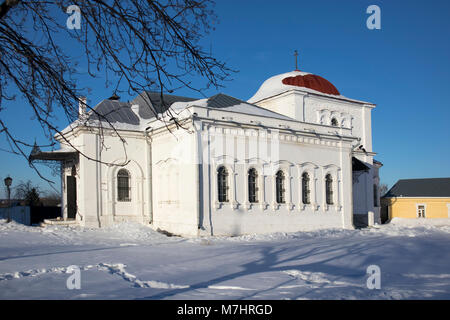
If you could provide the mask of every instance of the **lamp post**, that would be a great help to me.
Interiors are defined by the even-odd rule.
[[[12,183],[12,178],[8,176],[8,177],[4,179],[5,186],[7,187],[8,201],[8,214],[7,223],[11,222],[10,207],[11,207],[10,196],[10,187]]]

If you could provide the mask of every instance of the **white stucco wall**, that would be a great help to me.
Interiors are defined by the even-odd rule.
[[[308,123],[320,124],[328,126],[328,130],[336,131],[336,127],[331,127],[331,119],[334,118],[338,121],[338,128],[350,128],[351,135],[360,138],[360,142],[368,152],[372,151],[371,115],[371,111],[374,107],[373,105],[338,99],[305,93],[298,90],[291,90],[279,95],[257,102],[257,105],[276,112],[290,117],[296,120]]]
[[[194,155],[195,145],[195,134],[182,130],[171,133],[163,130],[161,133],[153,136],[152,141],[153,197],[153,224],[155,228],[159,228],[176,234],[187,235],[197,235],[198,229],[198,201],[196,197],[198,188],[195,159]]]
[[[204,151],[203,185],[212,187],[204,190],[203,195],[204,214],[203,227],[210,233],[218,235],[278,232],[285,232],[334,227],[338,228],[347,227],[351,228],[352,213],[351,192],[351,177],[342,173],[342,167],[349,171],[350,163],[350,142],[346,143],[323,139],[316,139],[306,135],[282,133],[277,131],[233,128],[221,127],[217,125],[209,124],[203,127],[202,138]],[[217,169],[224,165],[228,170],[229,203],[219,203],[217,192]],[[255,168],[258,173],[258,203],[252,204],[248,203],[248,182],[247,173],[249,168]],[[275,174],[279,169],[283,170],[285,177],[285,204],[277,204],[275,197]],[[301,174],[308,171],[311,181],[311,204],[306,205],[302,204],[301,187]],[[325,192],[325,177],[329,173],[333,178],[333,205],[326,205]],[[258,145],[258,151],[252,153],[252,146]],[[258,157],[259,152],[266,156]]]
[[[353,208],[354,214],[365,215],[371,215],[372,220],[375,222],[379,221],[379,210],[375,210],[373,203],[373,183],[379,184],[378,174],[373,167],[371,112],[375,106],[371,104],[338,98],[333,98],[327,95],[313,94],[296,89],[287,91],[281,94],[276,95],[257,102],[257,105],[310,124],[319,124],[323,125],[317,131],[322,133],[347,134],[359,139],[353,145],[353,147],[360,145],[366,150],[367,154],[359,151],[353,155],[371,167],[370,171],[362,174],[358,173],[354,173],[352,178],[353,182],[353,194],[350,200],[353,204]],[[337,127],[330,125],[333,118],[337,120],[338,125]],[[315,151],[311,151],[311,153],[320,154]]]
[[[142,133],[137,133],[122,131],[120,133],[122,137],[126,141],[125,146],[118,137],[107,131],[101,136],[94,131],[76,131],[71,137],[71,141],[88,157],[80,155],[79,160],[76,164],[77,192],[77,219],[82,225],[95,227],[111,225],[115,222],[126,221],[149,222],[151,213],[148,178],[149,168],[145,164],[148,159],[147,154],[148,150],[147,141]],[[130,173],[130,201],[122,202],[117,200],[117,173],[122,167]],[[64,171],[65,175],[71,174],[71,168],[69,165]],[[65,205],[65,215],[67,215],[67,205]],[[64,175],[64,188],[66,193],[65,179]],[[67,195],[64,196],[67,202]]]
[[[353,214],[367,214],[374,211],[373,200],[373,184],[377,175],[372,171],[362,175],[354,185],[351,166],[354,147],[361,143],[370,154],[356,154],[360,160],[373,165],[370,115],[372,106],[293,91],[258,102],[260,106],[292,118],[288,119],[243,113],[193,105],[179,114],[179,121],[185,121],[183,129],[172,125],[170,132],[163,121],[150,120],[146,132],[120,130],[125,146],[111,130],[102,135],[78,127],[69,134],[71,140],[88,158],[81,156],[76,164],[78,219],[84,226],[107,226],[120,221],[136,221],[177,234],[190,236],[205,235],[229,235],[255,233],[286,232],[334,227],[339,228],[353,228]],[[122,167],[130,172],[130,202],[117,201],[117,173]],[[229,202],[223,204],[218,202],[217,169],[223,165],[228,169]],[[248,201],[248,171],[254,167],[258,174],[258,202],[253,204]],[[275,173],[281,169],[285,176],[285,203],[277,205],[275,195]],[[301,175],[307,171],[310,177],[311,203],[306,205],[302,203]],[[333,205],[326,205],[325,177],[328,173],[332,176]],[[338,121],[339,127],[334,127],[329,123],[334,116]],[[68,165],[63,172],[70,175],[71,169]]]

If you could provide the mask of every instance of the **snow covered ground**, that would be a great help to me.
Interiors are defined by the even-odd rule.
[[[450,224],[448,220],[416,221],[397,219],[387,225],[361,230],[326,230],[286,234],[252,235],[237,237],[214,237],[198,239],[187,239],[162,235],[145,226],[127,223],[104,229],[89,229],[78,227],[49,226],[45,228],[24,226],[14,223],[6,224],[4,220],[0,220],[0,299],[450,299]],[[381,289],[368,290],[366,283],[368,276],[366,270],[369,265],[378,265],[381,270]],[[72,264],[81,268],[81,289],[67,290],[66,281],[72,274],[67,271]]]

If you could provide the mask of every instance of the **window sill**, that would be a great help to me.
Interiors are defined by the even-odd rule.
[[[305,204],[301,203],[300,205],[299,203],[299,211],[305,211],[307,209],[311,209],[315,211],[317,211],[319,209],[319,205],[315,204]]]
[[[254,207],[259,206],[257,205],[261,206],[262,205],[258,202],[250,202],[246,201],[248,202],[244,202],[243,207],[244,205],[244,209],[249,210],[250,210]]]
[[[220,209],[227,205],[228,205],[234,210],[235,210],[239,207],[239,203],[235,201],[231,201],[223,202],[215,201],[214,205],[214,209]]]

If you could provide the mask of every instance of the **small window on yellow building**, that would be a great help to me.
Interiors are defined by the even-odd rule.
[[[423,205],[419,205],[418,204],[417,209],[418,218],[425,218],[425,206]]]

